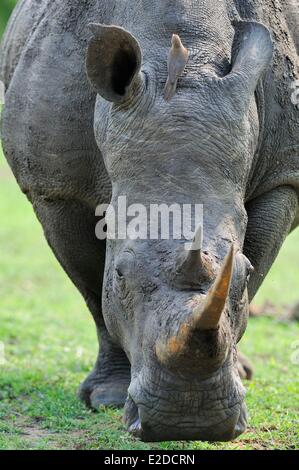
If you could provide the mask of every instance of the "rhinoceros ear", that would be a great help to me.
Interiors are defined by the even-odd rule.
[[[235,36],[233,45],[232,60],[232,68],[231,73],[224,79],[228,80],[230,85],[236,88],[236,91],[243,95],[244,98],[250,99],[255,90],[260,79],[268,67],[272,59],[273,53],[273,44],[269,30],[265,26],[260,23],[248,21],[242,21],[234,23],[235,31]]]
[[[128,32],[121,27],[113,26],[108,26],[94,23],[89,25],[93,35],[93,37],[88,45],[86,63],[87,74],[92,86],[96,89],[97,93],[107,100],[116,103],[121,103],[127,98],[139,76],[142,59],[141,51],[137,40]]]

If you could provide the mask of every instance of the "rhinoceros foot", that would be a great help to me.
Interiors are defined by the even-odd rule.
[[[247,358],[247,357],[238,351],[238,363],[237,365],[239,374],[242,380],[252,380],[253,376],[253,368],[250,362]]]
[[[94,370],[80,386],[78,394],[80,399],[90,408],[98,411],[101,406],[112,407],[123,407],[126,401],[128,388],[130,383],[130,376],[125,374],[122,376],[110,374],[107,378],[103,377],[103,374],[97,374]]]

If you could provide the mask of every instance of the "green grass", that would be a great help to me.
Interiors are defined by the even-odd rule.
[[[17,0],[1,0],[0,11],[0,40],[5,28],[8,20],[10,16],[13,9],[17,2]]]
[[[103,409],[98,413],[90,412],[77,400],[76,393],[77,386],[90,370],[96,355],[96,336],[91,318],[81,298],[58,264],[44,241],[41,228],[35,218],[31,207],[16,185],[4,160],[0,154],[0,244],[1,248],[0,269],[0,340],[5,348],[5,361],[0,359],[0,449],[275,449],[299,449],[298,420],[299,362],[292,360],[299,337],[299,327],[296,323],[285,324],[269,318],[252,319],[242,343],[242,351],[249,356],[255,365],[255,379],[248,386],[247,403],[250,413],[250,426],[248,431],[235,442],[222,444],[172,442],[168,443],[146,444],[130,438],[123,428],[121,411]],[[258,303],[268,299],[281,305],[298,300],[299,264],[299,231],[290,237],[258,298]]]

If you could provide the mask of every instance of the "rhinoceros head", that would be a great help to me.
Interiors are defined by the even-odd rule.
[[[243,250],[247,219],[245,207],[246,192],[258,143],[259,121],[254,95],[258,82],[272,58],[272,43],[268,30],[259,23],[243,22],[236,25],[231,41],[232,53],[220,67],[200,63],[191,50],[188,64],[171,100],[165,101],[163,91],[167,77],[167,54],[169,41],[155,44],[145,35],[138,40],[123,28],[92,24],[93,37],[89,44],[87,55],[88,78],[98,94],[95,112],[95,135],[112,183],[112,207],[117,208],[120,195],[125,197],[133,217],[138,203],[149,214],[153,205],[171,208],[189,205],[202,205],[201,244],[191,245],[187,251],[185,237],[164,236],[150,237],[151,225],[147,225],[145,237],[123,236],[108,240],[103,297],[103,312],[109,333],[122,346],[131,362],[132,376],[125,412],[125,421],[129,430],[144,440],[186,439],[229,440],[243,432],[246,426],[246,408],[244,404],[244,388],[238,375],[236,346],[246,328],[248,313],[248,283],[252,267]]]

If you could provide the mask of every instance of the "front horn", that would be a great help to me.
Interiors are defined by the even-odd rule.
[[[196,307],[193,312],[192,325],[193,329],[208,330],[217,329],[220,323],[221,318],[229,292],[230,288],[234,262],[234,247],[232,245],[228,254],[225,259],[223,266],[218,275],[213,286],[208,293],[204,307]]]
[[[213,286],[209,291],[203,305],[199,305],[193,310],[192,315],[181,325],[177,335],[168,339],[166,343],[158,342],[156,346],[156,351],[158,359],[163,363],[167,362],[169,358],[186,352],[192,336],[196,331],[208,331],[217,330],[219,326],[229,292],[231,283],[234,261],[234,247],[232,245],[224,261],[223,266],[217,276]]]

